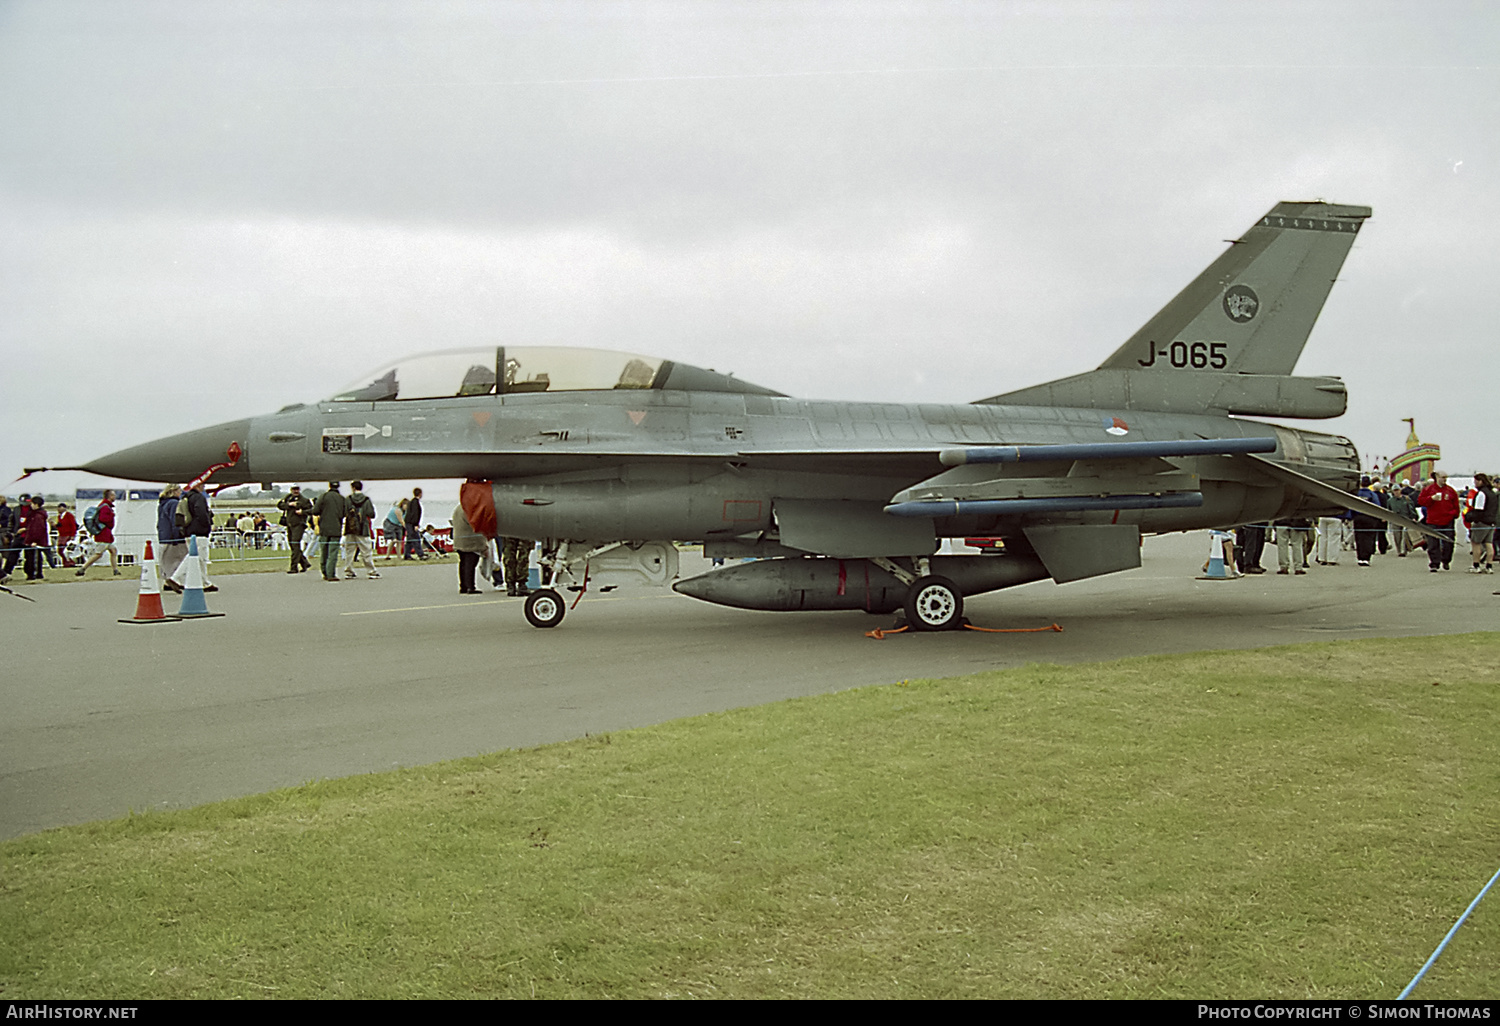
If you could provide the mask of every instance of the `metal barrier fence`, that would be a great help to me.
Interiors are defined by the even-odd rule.
[[[212,561],[290,560],[290,546],[284,528],[243,534],[236,530],[216,529],[210,535],[210,557]],[[134,565],[142,558],[146,541],[151,541],[155,549],[160,546],[155,534],[129,533],[116,533],[114,543],[118,560],[123,565]],[[54,545],[53,550],[65,558],[80,562],[86,560],[93,550],[92,542],[85,532],[81,532],[63,549]],[[400,555],[402,539],[398,537],[387,539],[384,530],[376,529],[374,533],[377,555]],[[309,533],[303,537],[304,550],[309,539],[316,536]],[[448,531],[434,531],[440,536],[448,535]]]

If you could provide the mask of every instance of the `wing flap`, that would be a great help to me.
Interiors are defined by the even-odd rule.
[[[1023,533],[1052,578],[1059,584],[1139,567],[1141,563],[1140,532],[1136,525],[1059,525],[1026,527]]]

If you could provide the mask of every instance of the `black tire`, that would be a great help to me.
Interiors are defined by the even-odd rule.
[[[905,611],[908,623],[914,631],[938,631],[956,628],[962,621],[963,599],[960,590],[950,579],[935,574],[918,578],[908,589],[905,605]]]
[[[528,621],[536,628],[549,628],[557,626],[563,620],[566,610],[566,605],[561,595],[550,589],[542,589],[529,593],[524,605],[524,613]]]

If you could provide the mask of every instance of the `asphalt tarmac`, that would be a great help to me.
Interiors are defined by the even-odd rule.
[[[1195,580],[1209,548],[1206,533],[1147,539],[1141,569],[1062,586],[1041,582],[968,600],[965,613],[977,627],[1063,626],[1063,632],[902,634],[875,641],[865,633],[892,620],[860,613],[755,613],[713,606],[657,589],[628,584],[609,594],[588,594],[555,630],[536,630],[523,620],[520,601],[497,594],[458,596],[455,566],[396,564],[379,579],[325,583],[315,574],[223,575],[208,605],[224,617],[149,626],[119,624],[135,610],[138,579],[25,587],[34,604],[0,594],[0,633],[7,659],[0,724],[0,838],[144,810],[184,807],[301,783],[550,742],[714,711],[912,678],[949,676],[1034,662],[1098,661],[1138,655],[1347,639],[1494,630],[1500,621],[1500,576],[1469,576],[1466,547],[1449,573],[1429,574],[1421,552],[1359,568],[1349,552],[1336,567],[1313,566],[1305,576],[1277,576],[1274,546],[1263,557],[1272,573],[1223,583]],[[697,554],[683,553],[684,576],[707,567]]]

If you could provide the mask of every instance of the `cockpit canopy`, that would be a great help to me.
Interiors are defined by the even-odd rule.
[[[408,357],[388,364],[360,378],[331,397],[329,402],[363,402],[545,392],[630,389],[667,389],[723,392],[775,396],[784,394],[727,375],[668,360],[606,350],[562,347],[513,347],[507,346],[447,350]]]

